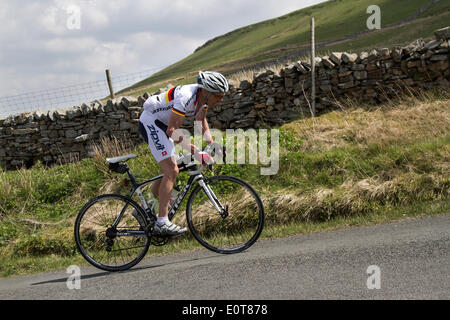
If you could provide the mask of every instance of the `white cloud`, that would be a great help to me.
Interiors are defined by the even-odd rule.
[[[81,9],[81,18],[84,24],[94,29],[103,29],[107,28],[110,24],[110,19],[109,19],[107,11],[102,10],[96,6],[95,5],[91,5],[89,6],[82,6]]]
[[[50,6],[50,7],[45,8],[42,14],[38,16],[38,21],[41,26],[47,31],[55,35],[61,35],[65,33],[67,31],[63,23],[61,23],[60,19],[58,14],[60,10],[58,7],[54,6]]]
[[[140,54],[142,64],[147,66],[150,68],[156,68],[164,65],[161,61],[166,61],[165,65],[171,64],[183,58],[197,47],[201,45],[204,40],[191,35],[170,34],[159,32],[139,32],[130,35],[127,39],[133,49]]]
[[[120,72],[127,70],[132,73],[135,68],[139,66],[138,60],[138,56],[134,49],[127,43],[111,42],[100,43],[93,48],[92,48],[81,57],[82,64],[84,71],[99,74],[103,74],[105,69],[120,70]]]
[[[59,37],[43,41],[42,48],[50,52],[67,53],[80,53],[85,52],[98,45],[98,41],[93,37],[77,37],[69,38]]]

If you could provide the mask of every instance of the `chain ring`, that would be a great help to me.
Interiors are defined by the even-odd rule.
[[[168,243],[169,237],[166,236],[152,235],[150,240],[153,245],[158,246],[162,246]]]
[[[162,246],[166,244],[168,242],[169,238],[166,236],[162,236],[153,234],[155,222],[152,218],[152,222],[149,224],[148,225],[146,229],[146,233],[147,235],[150,239],[151,244],[157,246]]]

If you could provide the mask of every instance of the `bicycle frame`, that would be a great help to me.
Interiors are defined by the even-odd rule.
[[[189,172],[190,177],[183,189],[177,197],[169,212],[168,218],[171,220],[184,200],[187,194],[195,182],[198,181],[199,185],[201,186],[212,203],[221,216],[225,218],[228,214],[228,210],[224,208],[209,186],[204,181],[205,178],[202,173],[204,166],[200,166],[200,170],[195,164]],[[148,222],[150,222],[149,209],[148,203],[143,195],[141,188],[157,180],[162,179],[164,175],[162,174],[140,183],[137,182],[127,166],[127,173],[133,186],[133,190],[126,198],[132,199],[135,194],[138,196],[142,204]],[[116,228],[123,216],[128,205],[126,204],[119,215],[114,222],[111,228]],[[130,235],[128,231],[124,233],[118,233],[117,236],[123,236]],[[143,232],[137,231],[132,232],[141,234]],[[189,169],[189,167],[182,170],[185,171]],[[150,213],[155,216],[155,213]]]

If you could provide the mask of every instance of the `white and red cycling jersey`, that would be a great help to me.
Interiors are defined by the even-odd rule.
[[[192,84],[190,85],[177,86],[163,93],[149,97],[145,102],[143,106],[145,112],[149,113],[154,117],[158,119],[167,125],[169,120],[171,112],[184,117],[196,116],[201,110],[207,109],[207,105],[201,106],[197,106],[199,86],[198,84]]]
[[[164,128],[168,125],[171,113],[174,113],[180,116],[187,117],[194,117],[202,110],[207,110],[207,105],[198,106],[198,102],[199,84],[192,84],[175,87],[161,94],[150,96],[145,102],[143,106],[144,110],[140,117],[139,131],[149,145],[151,151],[157,162],[173,156],[175,156],[175,149],[173,140],[167,136]]]

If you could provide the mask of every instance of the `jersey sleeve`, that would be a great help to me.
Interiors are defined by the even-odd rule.
[[[182,87],[181,86],[180,90],[175,90],[175,88],[172,89],[167,92],[168,97],[167,99],[173,98],[174,102],[172,109],[172,112],[183,117],[187,116],[186,115],[186,108],[187,100],[185,96],[182,91]]]

